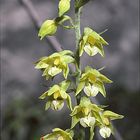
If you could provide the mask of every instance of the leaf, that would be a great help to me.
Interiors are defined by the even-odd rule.
[[[82,56],[84,49],[84,47],[87,41],[88,36],[86,35],[84,35],[80,41],[79,46],[79,55]]]
[[[47,68],[49,65],[46,63],[41,61],[37,63],[35,67],[36,69],[40,69]]]
[[[58,53],[61,55],[73,55],[73,52],[69,50],[65,50]]]
[[[99,52],[102,57],[104,57],[105,56],[104,51],[102,44],[98,43],[100,44],[96,45],[99,50],[98,52]]]
[[[92,104],[90,105],[93,111],[98,113],[99,112],[104,110],[95,104]]]
[[[66,12],[70,9],[70,0],[60,0],[59,5],[59,17],[60,17]]]
[[[72,119],[71,125],[71,129],[75,127],[75,125],[79,122],[79,118],[76,117],[78,116],[73,116]]]
[[[105,88],[103,83],[98,81],[97,83],[96,81],[97,85],[97,86],[101,94],[105,97],[106,97],[106,93]]]
[[[85,81],[81,81],[78,85],[77,89],[76,90],[76,96],[81,92],[85,85]]]
[[[68,15],[64,15],[60,17],[58,17],[55,19],[56,23],[59,23],[57,24],[62,25],[64,22],[69,20],[72,25],[73,25],[73,23],[71,17],[68,16]]]
[[[100,40],[103,45],[109,45],[108,42],[107,42],[103,39],[104,38],[100,36]]]
[[[60,90],[60,94],[63,99],[67,99],[68,94],[63,90]]]
[[[57,29],[57,25],[55,21],[53,20],[46,20],[41,26],[41,28],[40,28],[38,36],[41,37],[41,41],[45,36],[50,36],[54,34],[55,33]]]
[[[94,31],[90,28],[89,27],[85,27],[84,30],[84,34],[87,35],[88,35]]]
[[[86,97],[82,97],[80,101],[80,105],[82,106],[86,106],[86,107],[91,104],[91,103],[90,99]]]
[[[49,89],[48,92],[48,96],[50,96],[55,92],[60,90],[60,87],[57,85],[55,85]]]
[[[45,110],[48,110],[51,104],[51,103],[52,102],[48,101],[45,106]]]
[[[48,95],[48,91],[46,91],[46,92],[42,94],[39,98],[40,99],[45,99]]]
[[[68,74],[69,72],[69,68],[67,64],[63,70],[63,74],[65,79],[67,79]]]
[[[61,88],[66,91],[68,88],[70,84],[70,81],[66,80],[64,82],[63,80],[60,84]]]
[[[77,0],[76,7],[78,9],[83,6],[91,0],[79,0],[78,2]]]
[[[71,97],[68,95],[66,101],[67,101],[67,105],[70,109],[71,111],[72,109]]]
[[[111,120],[120,119],[121,119],[125,116],[121,115],[120,115],[111,111],[108,110],[103,112],[103,116],[111,119]]]
[[[79,110],[80,112],[80,106],[75,106],[71,114],[69,115],[72,116],[73,116],[77,114],[78,112]]]
[[[76,60],[72,57],[67,55],[64,55],[62,61],[63,61],[68,64],[68,63],[72,63]]]
[[[114,81],[112,81],[102,74],[101,73],[99,77],[102,82],[108,83],[112,83]]]

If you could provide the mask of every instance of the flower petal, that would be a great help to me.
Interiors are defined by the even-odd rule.
[[[102,127],[99,131],[100,135],[104,138],[106,138],[110,137],[111,133],[111,129],[105,126],[106,127]]]

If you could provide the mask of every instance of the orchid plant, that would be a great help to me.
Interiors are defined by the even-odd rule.
[[[74,20],[69,16],[65,14],[70,10],[71,4],[71,0],[60,0],[58,7],[58,15],[55,19],[49,20],[44,21],[39,31],[38,35],[42,41],[42,39],[47,36],[51,36],[55,34],[59,25],[65,29],[71,29],[75,30],[76,42],[76,46],[75,53],[69,50],[65,50],[58,52],[54,53],[49,56],[45,56],[39,59],[36,63],[35,68],[40,70],[44,73],[42,75],[47,79],[45,80],[52,79],[53,81],[53,78],[62,72],[63,74],[64,80],[57,84],[53,85],[38,98],[43,100],[47,98],[45,108],[46,110],[50,108],[53,110],[61,110],[65,102],[72,113],[70,113],[71,119],[71,127],[66,130],[63,130],[59,128],[54,128],[50,134],[45,135],[40,138],[42,140],[85,140],[85,133],[84,128],[89,128],[89,140],[93,140],[94,138],[95,128],[98,128],[100,135],[104,138],[108,138],[113,132],[113,127],[111,121],[117,119],[123,118],[123,116],[108,110],[105,110],[105,106],[98,105],[94,103],[91,99],[91,97],[96,97],[99,92],[106,98],[106,93],[104,84],[113,82],[99,71],[101,70],[94,69],[88,65],[83,71],[81,68],[81,64],[80,59],[85,51],[89,56],[94,56],[99,53],[104,58],[104,46],[108,45],[107,41],[100,35],[103,33],[98,33],[94,30],[88,27],[85,27],[83,32],[81,35],[80,23],[80,19],[81,11],[84,6],[90,0],[74,0],[75,6],[75,18]],[[75,71],[69,71],[69,64],[73,64]],[[72,95],[69,94],[71,93],[75,96],[72,97],[77,101],[76,105],[71,101]],[[66,21],[70,23],[67,26],[65,23]]]

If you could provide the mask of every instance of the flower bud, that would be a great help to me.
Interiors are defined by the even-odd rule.
[[[54,20],[46,20],[42,25],[39,31],[39,32],[38,36],[41,37],[42,40],[44,37],[49,35],[49,36],[53,35],[56,31],[57,29],[57,25]]]

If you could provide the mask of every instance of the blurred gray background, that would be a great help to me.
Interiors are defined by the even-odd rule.
[[[40,138],[40,136],[50,132],[52,128],[57,127],[65,129],[70,127],[70,121],[69,112],[65,107],[61,112],[48,111],[44,111],[45,102],[39,100],[38,98],[44,91],[48,89],[49,85],[52,85],[52,81],[45,81],[41,76],[41,72],[34,69],[34,62],[43,56],[48,55],[54,52],[53,48],[46,40],[40,41],[37,35],[38,33],[31,18],[26,9],[19,1],[22,0],[0,0],[1,34],[0,33],[1,44],[1,118],[2,116],[1,134],[2,140],[36,140]],[[123,140],[137,140],[140,136],[140,110],[139,112],[140,104],[139,67],[139,29],[138,24],[139,20],[138,9],[139,7],[138,0],[92,0],[82,9],[81,24],[81,28],[83,32],[83,27],[88,26],[99,32],[100,32],[107,28],[109,30],[102,36],[111,44],[105,48],[106,55],[104,59],[98,55],[94,57],[90,57],[85,54],[82,57],[82,68],[87,65],[91,65],[96,68],[107,67],[102,72],[113,80],[113,84],[106,86],[108,98],[104,99],[100,94],[97,98],[104,105],[109,105],[109,109],[121,114],[122,114],[126,117],[122,120],[116,121],[115,125],[122,136]],[[31,0],[36,12],[39,16],[40,21],[42,22],[46,19],[53,19],[58,15],[57,10],[58,0]],[[59,27],[56,37],[64,49],[75,50],[75,36],[73,31],[65,30]],[[73,7],[69,13],[73,18]],[[115,140],[112,136],[110,139]],[[59,77],[55,80],[59,79]]]

